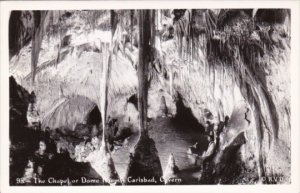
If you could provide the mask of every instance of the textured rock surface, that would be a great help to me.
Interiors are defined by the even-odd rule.
[[[63,128],[70,129],[74,131],[75,129],[76,124],[81,123],[86,123],[89,115],[91,112],[97,105],[86,97],[80,96],[75,96],[71,98],[64,98],[56,104],[55,103],[53,107],[44,118],[42,123],[42,127],[47,127],[47,126],[53,129],[58,128]]]

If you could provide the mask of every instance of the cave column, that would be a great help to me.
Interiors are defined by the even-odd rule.
[[[147,134],[147,114],[148,92],[148,83],[147,76],[148,78],[149,65],[151,49],[151,17],[150,19],[151,11],[149,10],[139,10],[138,13],[139,38],[139,53],[138,58],[139,62],[138,69],[138,104],[139,108],[140,126],[141,135],[143,135]]]
[[[162,184],[159,179],[162,177],[162,169],[157,150],[155,146],[154,140],[150,138],[148,133],[147,126],[147,99],[149,83],[148,80],[148,69],[151,62],[153,58],[151,55],[153,52],[153,35],[153,25],[152,20],[155,16],[153,10],[139,10],[138,13],[139,39],[139,54],[138,77],[138,101],[140,124],[139,122],[140,132],[140,138],[135,146],[133,154],[130,155],[130,159],[129,164],[127,170],[125,179],[131,178],[133,179],[146,177],[144,178],[149,179],[154,178],[158,184]],[[137,182],[136,183],[126,182],[129,184],[141,184]],[[156,184],[156,182],[150,182],[146,184]]]
[[[86,160],[88,160],[96,171],[103,179],[103,180],[112,185],[120,184],[119,176],[115,168],[115,166],[109,150],[106,143],[106,133],[108,128],[106,122],[107,113],[108,99],[109,84],[112,62],[113,52],[112,50],[114,42],[108,43],[106,42],[101,45],[102,55],[102,72],[100,82],[101,87],[100,92],[100,102],[102,121],[103,130],[102,137],[102,143],[100,149],[91,153]],[[111,15],[112,33],[112,37],[116,30],[115,18],[114,11],[111,11]]]

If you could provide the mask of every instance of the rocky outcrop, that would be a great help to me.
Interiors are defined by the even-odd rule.
[[[30,104],[30,96],[29,92],[16,82],[16,81],[12,75],[9,79],[9,103],[10,107],[9,111],[10,119],[10,139],[13,140],[13,138],[18,136],[21,137],[22,135],[22,128],[28,124],[27,117],[26,118],[29,102]]]
[[[58,141],[53,142],[54,136],[49,134],[48,131],[42,131],[39,126],[32,126],[28,125],[27,116],[28,103],[34,103],[34,99],[33,94],[29,94],[23,87],[16,83],[13,77],[10,77],[10,159],[10,185],[42,185],[34,183],[34,177],[48,178],[53,177],[57,179],[64,179],[68,178],[71,180],[84,178],[87,180],[98,179],[98,183],[89,183],[94,185],[105,184],[102,179],[92,167],[89,163],[77,163],[71,158],[69,153],[60,148]],[[36,168],[38,168],[36,164],[40,164],[34,158],[36,149],[41,140],[45,142],[47,154],[50,158],[46,160],[43,171],[37,176],[38,172]],[[88,184],[81,181],[71,184],[65,182],[56,184],[50,184],[46,183],[46,185],[86,185]],[[16,178],[24,180],[24,184],[17,184]],[[57,148],[63,151],[61,152],[56,152]],[[36,129],[32,128],[36,127]]]
[[[26,11],[22,12],[18,11],[12,11],[9,26],[9,31],[12,32],[12,31],[15,33],[9,33],[11,34],[9,38],[9,43],[10,59],[13,55],[17,54],[22,47],[30,42],[32,34],[33,34],[33,24],[34,26],[33,19],[33,13],[30,11]]]

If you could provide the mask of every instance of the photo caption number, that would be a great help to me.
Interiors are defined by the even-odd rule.
[[[25,184],[25,182],[23,178],[16,178],[16,183],[19,184]]]

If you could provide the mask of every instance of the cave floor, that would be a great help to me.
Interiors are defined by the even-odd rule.
[[[207,144],[206,136],[202,134],[200,130],[191,129],[182,127],[175,124],[173,119],[165,117],[166,118],[158,118],[149,122],[149,135],[155,142],[155,143],[163,170],[166,168],[168,160],[170,154],[173,153],[176,163],[180,170],[184,171],[185,175],[184,176],[188,177],[190,183],[191,179],[190,178],[194,179],[198,175],[200,163],[195,167],[195,160],[188,155],[187,151],[189,147],[197,142],[201,147],[201,151],[206,150]],[[116,168],[121,178],[125,176],[126,169],[129,162],[129,154],[133,149],[138,139],[138,134],[136,133],[131,136],[123,146],[113,152],[112,155]]]

